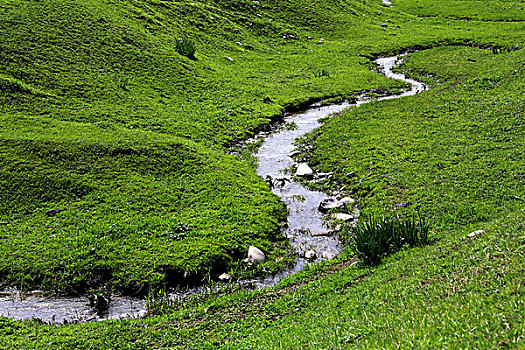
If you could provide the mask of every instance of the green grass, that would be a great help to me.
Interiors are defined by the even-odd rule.
[[[188,271],[194,280],[217,275],[236,266],[250,245],[257,245],[268,254],[267,271],[282,268],[290,259],[287,245],[278,234],[284,214],[283,207],[251,167],[228,155],[225,146],[245,138],[289,106],[325,96],[351,94],[362,87],[397,86],[368,71],[365,58],[344,55],[342,42],[333,41],[339,66],[332,70],[334,54],[307,39],[305,27],[285,19],[294,8],[272,6],[264,21],[253,13],[252,3],[224,4],[184,3],[85,1],[74,2],[54,1],[34,2],[2,1],[0,26],[5,37],[0,44],[1,79],[0,112],[0,152],[2,156],[0,220],[9,224],[1,228],[6,243],[1,250],[0,280],[3,285],[73,292],[106,283],[120,290],[144,290],[144,286],[174,285],[188,282],[180,277]],[[191,37],[198,49],[193,60],[179,54],[177,38]],[[313,66],[331,70],[330,79],[316,79],[311,73]],[[193,228],[184,237],[172,231],[180,223]],[[293,31],[299,40],[282,40],[282,33]],[[318,29],[328,22],[329,14],[320,15]],[[245,18],[253,16],[254,25],[249,26]],[[52,210],[60,211],[56,216],[45,215]],[[350,61],[353,68],[342,70]],[[370,5],[360,4],[367,12]],[[274,103],[263,103],[267,97]]]
[[[487,2],[472,0],[447,0],[438,2],[429,0],[420,0],[415,2],[408,0],[394,0],[395,6],[401,11],[409,12],[420,17],[433,17],[450,18],[465,21],[493,21],[502,22],[525,21],[525,4],[518,1],[499,0]]]
[[[254,333],[231,348],[270,348],[289,349],[312,348],[441,348],[445,347],[494,348],[502,345],[522,347],[525,330],[523,323],[523,263],[523,211],[481,225],[487,233],[472,240],[466,237],[467,233],[478,226],[443,234],[443,239],[435,246],[402,252],[387,260],[376,270],[347,269],[325,278],[321,282],[310,286],[315,292],[302,291],[297,297],[307,306],[293,312],[261,330],[261,334]]]
[[[276,289],[262,292],[246,291],[224,295],[210,295],[203,299],[177,306],[165,315],[142,320],[63,325],[58,327],[33,321],[17,322],[4,318],[0,321],[3,334],[0,343],[4,348],[45,348],[51,345],[58,349],[76,348],[80,349],[99,348],[134,349],[159,348],[196,349],[229,348],[233,349],[274,348],[293,349],[306,348],[383,348],[444,347],[495,348],[502,343],[519,348],[525,335],[523,294],[525,286],[523,278],[524,264],[523,210],[484,224],[440,233],[442,238],[438,244],[399,252],[385,260],[379,267],[371,269],[361,268],[344,263],[322,266],[295,276],[293,281]],[[467,234],[475,229],[484,229],[486,233],[469,240]]]
[[[513,50],[524,46],[523,4],[516,1],[418,1],[395,1],[392,9],[376,1],[195,2],[135,1],[0,1],[0,183],[0,229],[0,280],[3,285],[73,292],[104,286],[129,292],[185,283],[232,270],[236,271],[250,244],[261,247],[267,254],[266,270],[277,270],[290,261],[287,241],[277,234],[285,213],[282,205],[255,172],[252,164],[230,154],[230,146],[250,135],[289,108],[320,99],[333,100],[354,96],[361,90],[394,91],[403,85],[369,71],[372,57],[421,48],[435,48],[410,54],[401,69],[433,86],[431,90],[417,96],[368,104],[334,117],[304,140],[314,148],[300,156],[318,171],[335,173],[330,183],[311,185],[324,190],[341,189],[354,195],[364,215],[407,215],[416,209],[432,219],[436,241],[431,245],[398,251],[373,268],[359,267],[349,251],[337,260],[303,271],[270,291],[241,291],[200,297],[188,303],[170,305],[158,299],[159,316],[143,320],[53,326],[34,321],[0,320],[0,348],[233,348],[437,348],[493,348],[503,345],[523,347],[524,191],[523,182],[523,50]],[[193,60],[177,52],[177,38],[192,38],[197,48]],[[466,234],[481,228],[486,233],[468,240]]]
[[[460,44],[509,46],[518,44],[523,27],[522,23],[462,23],[430,18],[424,20],[383,6],[378,2],[268,3],[258,5],[250,1],[223,3],[114,2],[100,1],[1,2],[3,40],[0,44],[1,104],[0,146],[3,159],[1,220],[11,224],[2,228],[8,242],[0,252],[6,260],[0,267],[0,280],[5,284],[56,290],[84,289],[87,285],[112,282],[118,288],[140,289],[144,285],[177,284],[183,271],[194,272],[196,278],[233,268],[249,245],[260,245],[274,260],[287,255],[286,246],[276,235],[283,212],[267,188],[249,167],[224,154],[227,148],[270,122],[287,108],[314,100],[351,97],[363,89],[394,89],[402,85],[370,72],[368,56],[402,51],[410,47]],[[190,38],[198,48],[192,60],[179,53],[178,38]],[[180,222],[193,228],[190,234],[172,240],[171,227]],[[115,224],[124,232],[102,241]],[[285,258],[282,263],[269,262],[267,268],[274,271],[290,260]],[[45,216],[48,210],[62,210],[56,217]],[[137,249],[140,259],[130,259]],[[67,247],[67,255],[57,254]],[[99,253],[91,254],[88,246]],[[116,249],[119,243],[127,249]]]
[[[274,259],[284,254],[269,243],[282,241],[278,234],[284,213],[282,204],[273,196],[265,191],[267,184],[255,175],[251,168],[233,157],[180,138],[145,132],[134,132],[118,127],[111,128],[111,132],[93,125],[18,118],[9,121],[14,130],[3,134],[1,146],[2,168],[0,180],[2,201],[1,208],[9,224],[0,228],[3,239],[9,242],[0,253],[3,263],[0,270],[4,280],[19,286],[81,291],[90,285],[108,281],[117,289],[156,285],[186,283],[182,277],[187,271],[193,280],[223,272],[234,259],[241,259],[246,253],[246,245],[259,245]],[[60,210],[57,215],[49,215],[50,210]],[[278,267],[276,263],[270,261],[269,269]],[[221,217],[220,227],[215,221]]]
[[[331,119],[309,142],[314,142],[314,150],[303,156],[321,171],[335,171],[335,183],[327,186],[336,188],[342,184],[357,194],[365,213],[382,213],[386,210],[400,212],[417,209],[436,218],[440,225],[458,225],[490,220],[495,215],[522,208],[525,189],[522,182],[521,128],[523,93],[521,82],[523,78],[523,50],[495,55],[490,50],[456,47],[442,47],[411,55],[406,67],[410,74],[427,81],[434,86],[431,90],[415,97],[368,104]],[[351,172],[355,173],[352,178],[345,175]]]
[[[430,243],[430,239],[431,225],[427,219],[420,216],[416,218],[414,214],[412,217],[403,218],[398,216],[383,217],[379,218],[360,219],[358,223],[353,227],[346,226],[341,234],[341,238],[351,249],[364,265],[377,266],[385,256],[396,252],[404,248],[409,248],[420,247]]]

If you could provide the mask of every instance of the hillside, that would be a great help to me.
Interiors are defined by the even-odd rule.
[[[413,97],[371,103],[335,116],[300,142],[298,160],[306,161],[318,172],[335,172],[331,183],[309,185],[324,190],[343,189],[356,196],[364,216],[420,212],[432,218],[434,242],[429,246],[400,252],[373,269],[355,265],[350,250],[339,258],[303,272],[268,291],[247,291],[214,295],[192,302],[168,306],[145,320],[52,326],[33,321],[19,322],[0,317],[0,345],[5,348],[139,348],[236,348],[472,347],[523,346],[523,214],[525,191],[523,183],[525,5],[518,1],[393,1],[392,8],[377,0],[189,2],[154,0],[34,1],[0,0],[0,223],[0,280],[1,286],[79,294],[93,287],[108,286],[119,292],[136,293],[211,280],[227,270],[242,275],[277,271],[293,260],[288,241],[279,235],[287,210],[262,179],[256,175],[252,149],[241,149],[238,143],[277,121],[284,112],[317,100],[334,101],[355,97],[360,91],[395,92],[403,85],[371,71],[373,57],[422,50],[408,55],[400,70],[431,85],[431,91]],[[237,268],[252,244],[267,252],[266,263],[242,274]],[[194,57],[182,55],[176,45],[181,38],[190,39],[197,47]],[[464,237],[478,228],[486,232],[473,240]]]

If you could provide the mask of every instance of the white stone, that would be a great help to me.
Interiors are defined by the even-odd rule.
[[[324,251],[322,254],[322,258],[328,260],[334,259],[336,257],[336,253],[327,251]]]
[[[335,220],[344,221],[350,221],[354,219],[354,216],[349,214],[339,213],[335,213],[331,215],[331,218]]]
[[[316,255],[315,251],[311,250],[307,251],[306,251],[304,255],[306,259],[311,260],[312,260],[316,259],[317,255]]]
[[[352,205],[356,202],[355,201],[353,198],[347,197],[343,197],[345,198],[342,198],[339,202],[346,205]]]
[[[297,168],[296,175],[299,176],[306,177],[313,176],[313,170],[305,163],[300,163]]]
[[[98,315],[95,313],[91,315],[86,318],[85,321],[90,322],[88,321],[92,321],[98,319]],[[53,315],[53,318],[57,317],[55,316],[57,315]]]
[[[477,230],[472,232],[467,235],[470,238],[472,238],[476,236],[484,234],[486,232],[483,230]]]
[[[139,310],[137,314],[137,318],[142,319],[146,318],[148,314],[147,310],[143,309],[142,309],[140,310]]]
[[[336,208],[336,205],[337,201],[333,198],[328,198],[321,201],[318,208],[319,211],[325,213],[332,209]]]
[[[325,173],[319,173],[316,175],[320,178],[328,177],[332,177],[334,173],[332,172],[329,172]]]
[[[220,279],[218,280],[224,281],[228,281],[232,278],[231,277],[229,274],[225,273],[221,274],[218,278]]]
[[[345,197],[340,200],[336,200],[335,198],[328,198],[321,201],[318,208],[319,211],[325,213],[332,209],[336,209],[343,208],[346,206],[350,206],[354,204],[355,200],[349,197]]]
[[[314,237],[331,236],[332,234],[332,232],[328,231],[324,231],[322,232],[316,232],[312,233],[313,238]]]
[[[235,61],[232,59],[234,58],[232,58],[228,56],[226,56],[225,59],[231,62]]]
[[[133,319],[133,316],[131,314],[127,313],[122,313],[124,314],[115,315],[108,317],[108,320],[128,320]]]
[[[253,262],[254,261],[264,261],[265,259],[265,255],[259,248],[252,246],[250,246],[248,250],[248,259]]]

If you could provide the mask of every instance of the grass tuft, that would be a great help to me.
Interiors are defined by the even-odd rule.
[[[347,230],[346,233],[351,248],[364,264],[373,266],[377,266],[383,258],[406,247],[419,247],[428,244],[430,240],[429,237],[431,226],[428,219],[421,217],[418,212],[417,218],[414,214],[408,218],[403,218],[399,216],[383,217],[379,218],[373,217],[357,225],[352,231]]]
[[[194,54],[195,54],[197,47],[196,48],[196,44],[191,38],[185,37],[181,37],[183,38],[176,38],[175,41],[175,47],[177,51],[178,52],[182,55],[191,58],[195,58]]]
[[[147,298],[146,307],[149,315],[164,315],[172,312],[176,305],[178,305],[178,301],[174,299],[169,297],[168,293],[164,290],[160,290],[156,291],[151,290]]]
[[[325,69],[322,69],[314,73],[314,77],[317,78],[326,77],[330,77],[330,73],[329,71]]]

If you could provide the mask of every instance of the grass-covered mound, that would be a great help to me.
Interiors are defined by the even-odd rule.
[[[332,119],[315,138],[313,150],[305,157],[321,171],[336,171],[338,187],[343,183],[359,196],[365,213],[419,209],[442,223],[457,225],[486,221],[500,214],[523,207],[525,192],[523,181],[523,155],[521,151],[525,146],[522,134],[524,90],[523,85],[523,50],[502,54],[495,54],[490,50],[459,47],[443,47],[410,55],[408,73],[431,83],[431,90],[413,97],[368,104]]]
[[[0,67],[1,111],[45,115],[61,120],[94,123],[102,122],[178,135],[211,145],[232,143],[259,126],[267,124],[269,118],[281,112],[285,106],[300,103],[312,98],[349,93],[356,89],[388,85],[385,79],[368,72],[365,59],[356,56],[356,51],[341,47],[334,52],[321,50],[320,37],[348,21],[345,4],[334,1],[305,6],[296,2],[259,4],[249,1],[208,3],[203,2],[131,1],[2,1],[0,27],[5,38],[0,44]],[[184,39],[194,43],[197,50],[193,58],[179,52],[179,42]],[[356,4],[353,8],[360,12],[372,13],[374,6],[367,4]],[[330,71],[330,79],[315,78],[322,68]],[[363,20],[356,16],[352,31],[357,29]]]
[[[22,286],[40,286],[47,289],[82,289],[85,285],[108,281],[119,287],[134,287],[151,284],[187,282],[191,279],[224,272],[234,259],[243,258],[250,243],[272,253],[273,247],[269,242],[279,240],[279,221],[285,213],[277,198],[266,191],[267,186],[248,165],[233,157],[180,138],[148,132],[137,132],[119,127],[110,128],[88,124],[55,121],[45,118],[18,118],[3,119],[1,124],[10,126],[1,130],[0,214],[9,220],[7,225],[0,228],[5,243],[0,250],[2,265],[0,273],[5,281]]]

